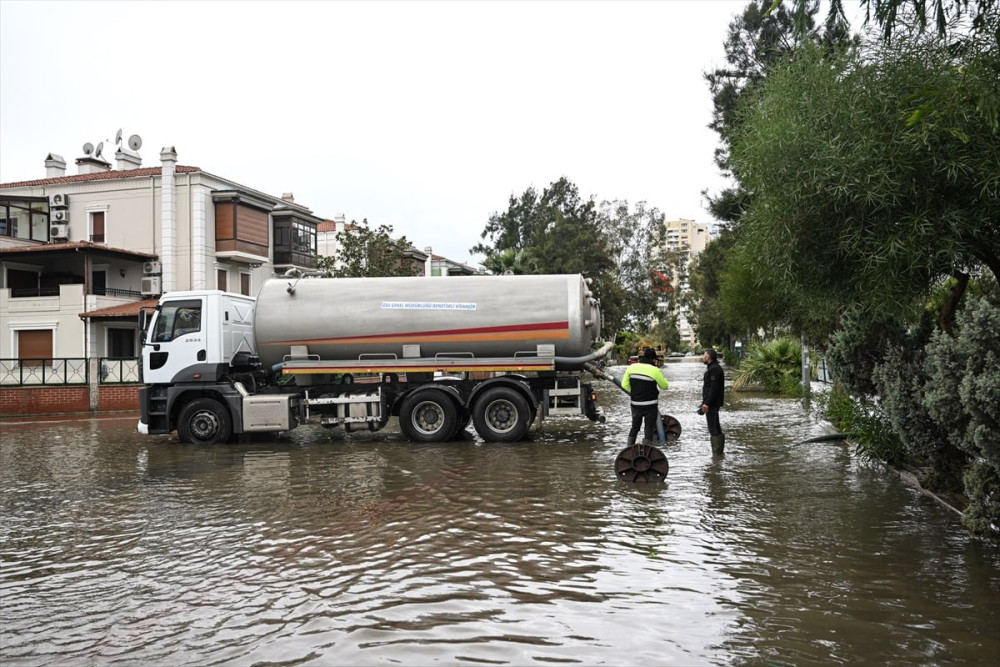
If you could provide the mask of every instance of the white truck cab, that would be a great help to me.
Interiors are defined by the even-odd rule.
[[[172,292],[162,297],[150,321],[142,348],[143,366],[143,381],[148,385],[169,384],[191,379],[202,379],[220,365],[227,366],[239,351],[254,355],[253,313],[255,300],[251,297],[213,290]]]

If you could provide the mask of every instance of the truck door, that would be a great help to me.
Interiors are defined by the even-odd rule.
[[[143,349],[144,361],[144,381],[148,384],[171,383],[183,370],[207,361],[207,336],[205,331],[204,304],[203,299],[192,298],[165,302],[157,310],[150,334]]]

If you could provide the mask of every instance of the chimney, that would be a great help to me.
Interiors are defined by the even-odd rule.
[[[162,281],[161,288],[164,293],[176,290],[175,243],[177,239],[176,219],[175,178],[177,155],[176,149],[172,146],[162,148],[160,155],[161,163],[161,244]]]
[[[346,217],[344,213],[340,213],[335,216],[333,220],[335,224],[335,227],[338,232],[343,232],[345,229],[346,221]]]
[[[90,156],[76,159],[76,164],[78,168],[78,174],[87,174],[105,172],[110,171],[111,165],[102,159]]]
[[[141,168],[141,158],[139,154],[123,148],[118,148],[115,154],[116,162],[116,169],[123,171]]]
[[[65,176],[66,166],[67,166],[65,160],[59,155],[50,152],[45,159],[46,174],[46,178],[56,178]]]
[[[295,202],[293,193],[289,192],[287,192],[282,195],[281,199],[286,202],[290,203],[294,203]]]

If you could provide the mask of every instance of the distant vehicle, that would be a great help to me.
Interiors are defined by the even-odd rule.
[[[627,364],[629,365],[640,362],[639,361],[639,357],[637,355],[633,355],[628,358]]]
[[[685,353],[677,351],[675,352],[671,352],[668,356],[672,358],[677,358],[686,357]]]

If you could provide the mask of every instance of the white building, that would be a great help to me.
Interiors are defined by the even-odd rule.
[[[162,292],[192,289],[218,289],[254,295],[264,279],[293,267],[307,270],[315,265],[317,217],[287,194],[276,198],[192,166],[179,165],[176,149],[168,147],[159,152],[160,166],[143,168],[137,153],[119,148],[114,165],[91,153],[76,160],[77,174],[66,174],[66,162],[56,154],[47,155],[45,178],[0,185],[0,359],[69,357],[138,356],[137,315],[145,300],[151,306]]]
[[[664,222],[665,233],[664,252],[677,260],[671,279],[673,289],[681,293],[689,290],[688,273],[691,262],[706,246],[711,239],[710,226],[685,219]],[[692,346],[698,343],[697,336],[689,319],[689,308],[680,304],[673,313],[677,318],[677,325],[682,341]]]

